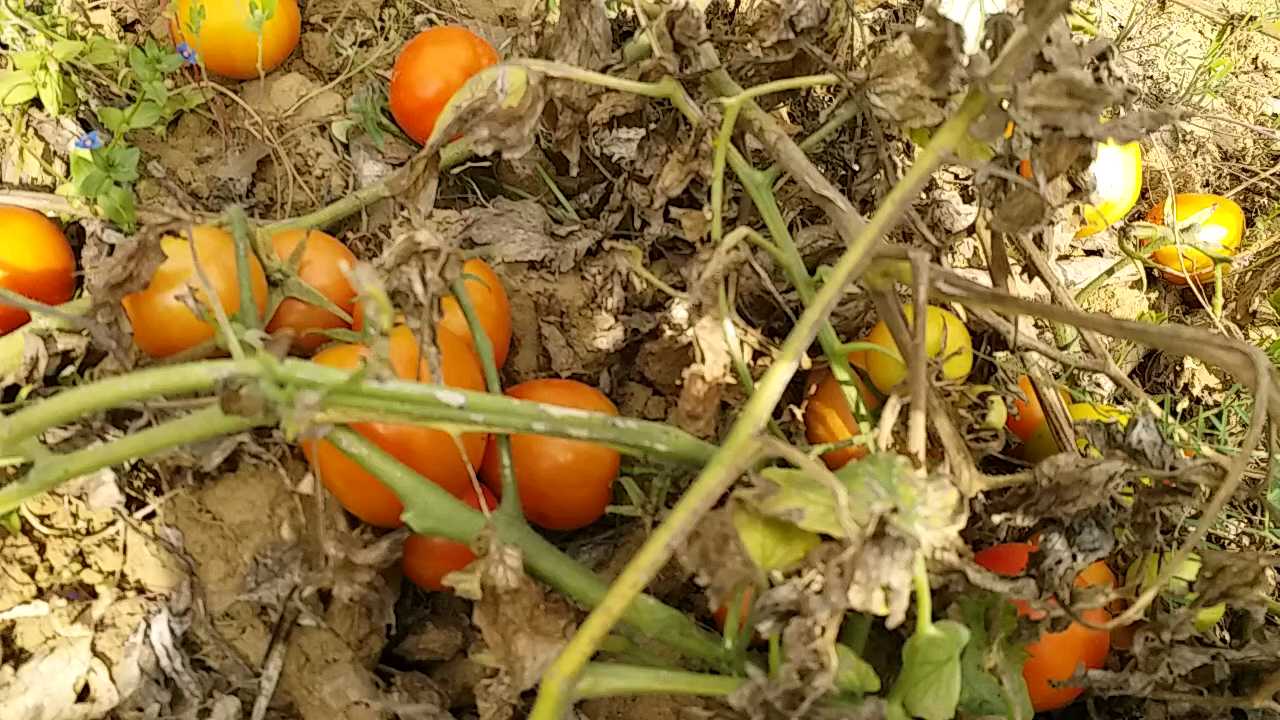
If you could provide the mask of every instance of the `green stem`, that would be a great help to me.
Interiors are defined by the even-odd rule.
[[[480,359],[488,391],[495,395],[503,395],[503,390],[494,357],[493,346],[471,300],[464,278],[459,278],[452,283],[453,293],[466,320],[472,336],[472,343]],[[511,454],[510,437],[505,434],[499,434],[494,437],[499,451],[499,464],[504,502],[495,510],[499,515],[523,521],[523,514]]]
[[[325,438],[367,471],[376,476],[400,498],[405,508],[404,522],[417,533],[442,536],[460,542],[472,543],[485,527],[485,517],[433,483],[428,481],[360,435],[346,428],[335,428]],[[501,540],[522,549],[526,565],[533,575],[572,599],[588,607],[593,607],[603,598],[608,587],[603,580],[545,539],[519,518],[501,517],[495,514],[493,522]],[[688,616],[646,595],[640,595],[626,608],[622,619],[642,634],[716,667],[730,667],[731,660],[721,646],[718,638],[699,628]]]
[[[757,437],[799,366],[800,359],[849,285],[868,266],[875,244],[892,228],[928,181],[933,172],[966,136],[970,125],[986,111],[989,97],[982,91],[972,90],[953,117],[943,124],[899,183],[895,186],[844,253],[787,338],[772,365],[757,385],[757,391],[745,404],[723,443],[661,525],[653,532],[553,664],[546,670],[530,720],[558,720],[568,707],[573,687],[582,669],[630,603],[668,561],[674,549],[684,542],[695,523],[706,513],[756,456]]]
[[[239,310],[236,317],[243,326],[251,331],[261,329],[261,322],[252,285],[252,274],[250,258],[253,251],[250,249],[251,233],[245,213],[239,206],[231,206],[226,212],[235,245],[236,269],[240,301]]]
[[[933,624],[932,613],[931,592],[926,564],[923,552],[917,552],[914,559],[913,568],[913,585],[916,597],[917,633],[927,633]]]
[[[577,686],[576,696],[581,699],[606,697],[662,694],[722,697],[731,694],[745,684],[745,678],[604,662],[592,662],[585,668]]]
[[[140,370],[60,392],[0,419],[0,455],[26,438],[33,437],[50,428],[63,425],[93,413],[151,397],[179,395],[207,390],[230,378],[256,375],[262,366],[257,360],[214,360]]]
[[[37,461],[28,473],[19,480],[0,489],[0,516],[13,511],[30,498],[53,489],[65,481],[111,466],[151,455],[180,445],[189,444],[238,432],[269,423],[267,418],[249,418],[225,415],[220,408],[214,406],[107,443]]]
[[[808,152],[816,148],[848,124],[848,122],[862,112],[863,105],[859,98],[850,98],[834,110],[823,124],[808,136],[798,143],[801,150]],[[783,173],[782,167],[776,162],[762,173],[771,186]]]
[[[711,236],[713,245],[718,247],[723,239],[724,185],[725,166],[729,149],[732,145],[732,135],[736,121],[741,109],[741,103],[732,103],[725,106],[721,125],[715,143],[712,171],[711,198],[712,215]]]

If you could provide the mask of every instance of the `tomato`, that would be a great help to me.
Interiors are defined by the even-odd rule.
[[[389,90],[390,109],[396,121],[409,137],[422,144],[430,137],[439,116],[453,95],[477,72],[498,62],[497,52],[487,42],[464,27],[445,25],[426,29],[404,45],[393,67]]]
[[[413,534],[405,541],[402,564],[404,576],[423,589],[431,591],[444,591],[450,589],[442,582],[448,574],[463,570],[476,559],[476,555],[467,544],[441,537]],[[497,507],[497,501],[487,489],[481,486],[485,508],[491,511]],[[464,496],[467,504],[477,510],[481,510],[480,498],[473,490]]]
[[[803,414],[807,441],[814,445],[839,442],[853,437],[857,431],[857,424],[840,384],[828,369],[812,371],[808,379],[809,397]],[[830,469],[837,469],[852,461],[866,456],[871,449],[866,445],[852,445],[844,448],[827,452],[821,457]],[[880,407],[880,401],[865,385],[855,371],[854,382],[858,393],[869,410],[874,411]]]
[[[968,376],[973,364],[972,341],[966,326],[958,317],[946,310],[929,305],[927,313],[926,352],[929,358],[942,358],[942,376],[948,380],[962,380]],[[873,385],[883,393],[887,393],[906,378],[907,370],[886,323],[882,320],[871,329],[866,339],[888,349],[894,356],[879,352],[867,352],[865,358],[868,374]],[[913,327],[913,306],[908,305],[903,308],[908,327]]]
[[[1074,403],[1068,405],[1068,414],[1073,422],[1090,422],[1119,423],[1122,427],[1127,425],[1129,415],[1119,409],[1108,405],[1093,403]],[[1025,441],[1021,451],[1022,458],[1035,464],[1061,451],[1054,440],[1047,424],[1042,422]],[[1077,438],[1078,446],[1083,450],[1088,447],[1084,438]]]
[[[1027,440],[1045,423],[1045,418],[1039,398],[1034,391],[1030,378],[1026,375],[1021,375],[1018,380],[1018,386],[1021,392],[1027,399],[1015,398],[1013,402],[1013,412],[1009,414],[1006,424],[1007,429],[1023,441]],[[1064,389],[1058,388],[1059,393],[1065,403],[1069,406],[1071,401],[1070,396]]]
[[[209,224],[191,228],[194,245],[185,237],[164,236],[159,243],[166,259],[157,269],[144,290],[125,296],[121,302],[132,324],[135,343],[151,357],[167,357],[192,348],[213,338],[216,331],[212,306],[194,266],[197,261],[221,307],[230,318],[241,309],[234,239],[225,231]],[[249,258],[252,293],[260,316],[265,312],[268,294],[266,276],[259,262],[251,253]],[[184,300],[195,297],[209,319],[198,317]]]
[[[1077,233],[1076,238],[1088,237],[1104,230],[1125,218],[1138,200],[1142,185],[1142,153],[1140,144],[1136,142],[1122,144],[1109,141],[1097,144],[1095,158],[1090,167],[1095,186],[1090,204],[1083,205],[1084,224]]]
[[[1244,213],[1240,206],[1232,200],[1216,195],[1188,193],[1175,195],[1175,222],[1178,226],[1180,237],[1188,244],[1200,245],[1219,255],[1233,256],[1240,246],[1245,225]],[[1167,281],[1186,286],[1189,277],[1198,283],[1209,281],[1214,277],[1214,264],[1210,256],[1195,247],[1167,245],[1156,249],[1152,255],[1153,262],[1162,267],[1161,274]],[[1161,202],[1148,212],[1146,218],[1150,223],[1165,225],[1165,203]]]
[[[620,456],[617,451],[602,445],[574,440],[527,434],[511,434],[510,439],[512,459],[523,511],[531,523],[547,529],[570,530],[585,527],[603,516],[612,495],[611,488],[620,468]],[[507,390],[506,395],[514,398],[615,415],[619,412],[610,400],[597,389],[576,381],[563,379],[540,379],[519,384]],[[500,495],[502,480],[496,438],[488,446],[481,473],[489,488]]]
[[[1081,623],[1073,622],[1064,631],[1043,633],[1038,640],[1024,647],[1028,655],[1023,667],[1023,674],[1035,712],[1058,709],[1070,704],[1083,692],[1083,688],[1058,685],[1071,677],[1081,663],[1090,670],[1103,667],[1110,649],[1110,633],[1105,630],[1094,630]],[[1013,577],[1025,571],[1030,553],[1037,550],[1031,543],[1009,543],[988,548],[975,554],[975,561],[997,574]],[[1090,565],[1078,575],[1073,584],[1078,588],[1100,585],[1114,586],[1116,578],[1104,562],[1098,561]],[[1084,622],[1101,626],[1110,620],[1110,614],[1105,608],[1083,610],[1079,615]],[[1036,620],[1044,616],[1035,612],[1024,602],[1015,601],[1020,615]]]
[[[477,467],[484,454],[485,434],[464,433],[457,440],[445,431],[407,424],[364,422],[351,424],[351,428],[423,476],[458,497],[466,497],[473,489],[469,467]],[[303,450],[320,480],[347,510],[368,524],[390,528],[400,526],[403,505],[392,491],[330,443],[321,440],[303,442]],[[484,383],[478,361],[465,341],[450,332],[438,332],[435,338],[440,351],[442,377],[447,386],[471,390],[483,390]],[[400,379],[426,381],[430,376],[420,353],[418,341],[406,326],[397,326],[389,335],[390,359],[393,372]],[[363,345],[343,344],[324,349],[313,358],[314,363],[343,369],[356,369],[371,352]],[[466,456],[459,452],[459,441]]]
[[[42,214],[29,209],[9,206],[0,206],[0,288],[47,305],[57,305],[69,301],[74,293],[75,258],[66,238],[58,226]],[[0,303],[0,336],[27,323],[31,319],[28,311]]]
[[[1030,159],[1021,159],[1018,165],[1018,171],[1019,175],[1026,179],[1030,180],[1034,180],[1034,172]]]
[[[170,29],[175,39],[188,44],[197,54],[204,67],[216,74],[239,80],[258,78],[259,39],[261,42],[261,69],[263,73],[276,69],[292,52],[300,41],[301,19],[296,0],[277,0],[273,16],[263,24],[261,35],[252,28],[250,13],[251,0],[177,0],[176,19]]]
[[[500,368],[504,365],[509,353],[512,334],[512,320],[510,303],[502,282],[492,268],[484,260],[472,259],[463,264],[463,272],[465,276],[464,283],[468,296],[493,347],[495,364]],[[442,298],[440,326],[464,338],[471,339],[470,329],[458,301],[452,295]]]
[[[345,274],[356,266],[357,260],[348,248],[334,237],[317,230],[305,233],[301,230],[290,230],[272,236],[273,251],[282,263],[290,263],[299,244],[306,238],[306,242],[296,269],[300,280],[309,285],[349,315],[353,314],[357,294]],[[346,321],[329,311],[289,296],[280,303],[265,330],[272,333],[288,330],[294,334],[293,348],[299,352],[312,353],[329,339],[321,331],[349,327]]]

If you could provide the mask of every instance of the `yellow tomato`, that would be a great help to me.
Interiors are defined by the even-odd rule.
[[[251,0],[178,0],[175,20],[171,29],[176,39],[189,45],[197,54],[204,67],[214,73],[235,79],[246,80],[258,77],[259,40],[261,40],[261,72],[268,72],[283,63],[297,45],[300,37],[301,19],[296,0],[277,0],[273,16],[262,24],[260,37],[251,24]]]
[[[1245,225],[1244,212],[1238,204],[1225,197],[1210,194],[1184,193],[1174,197],[1174,223],[1178,228],[1180,238],[1187,245],[1166,245],[1155,250],[1150,258],[1163,269],[1160,274],[1168,281],[1180,285],[1188,284],[1188,277],[1201,284],[1214,277],[1214,263],[1208,254],[1188,245],[1199,245],[1219,255],[1233,256],[1240,246]],[[1155,224],[1165,224],[1165,203],[1161,202],[1148,212],[1146,219]]]
[[[1129,419],[1129,415],[1121,410],[1112,406],[1094,403],[1075,403],[1068,406],[1068,412],[1072,422],[1092,422],[1117,423],[1124,427]],[[1053,438],[1047,422],[1044,422],[1026,441],[1022,448],[1021,456],[1029,462],[1038,463],[1046,458],[1061,452]],[[1077,444],[1082,450],[1088,447],[1087,442],[1082,438],[1077,438]]]
[[[959,318],[949,311],[929,305],[927,315],[926,340],[926,352],[929,358],[942,358],[942,375],[944,379],[958,381],[967,377],[973,366],[972,340],[966,326]],[[890,354],[878,352],[867,352],[864,359],[869,378],[878,390],[885,394],[906,378],[906,366],[886,324],[883,320],[873,327],[866,339],[887,349]],[[913,307],[908,305],[903,308],[908,327],[913,327]]]
[[[1091,204],[1086,204],[1083,208],[1085,224],[1077,233],[1076,238],[1083,238],[1100,232],[1123,219],[1136,204],[1142,187],[1142,153],[1139,143],[1133,142],[1121,145],[1111,141],[1097,144],[1096,156],[1090,168],[1095,186]]]

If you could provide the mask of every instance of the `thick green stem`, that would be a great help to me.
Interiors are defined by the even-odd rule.
[[[428,481],[360,435],[346,428],[336,428],[325,437],[370,473],[375,475],[399,497],[405,508],[403,519],[410,528],[421,534],[437,535],[461,542],[472,543],[485,527],[485,517],[440,487]],[[608,586],[602,579],[554,546],[520,519],[496,516],[492,519],[500,539],[523,550],[525,564],[533,575],[584,606],[593,607],[604,597]],[[716,637],[698,627],[688,616],[643,594],[626,608],[622,618],[643,636],[651,638],[716,667],[728,668],[732,662]]]
[[[721,447],[658,528],[650,536],[616,580],[598,607],[588,616],[566,648],[545,673],[530,720],[559,720],[572,697],[572,688],[584,666],[628,606],[669,559],[675,548],[684,542],[697,519],[703,516],[756,456],[757,438],[799,365],[800,359],[849,285],[867,267],[875,244],[895,225],[946,156],[966,137],[970,125],[986,111],[989,96],[973,89],[954,116],[942,125],[900,182],[893,189],[842,256],[787,338],[771,368],[759,381],[756,393],[748,400]]]
[[[723,697],[737,690],[746,682],[745,678],[614,663],[594,662],[585,667],[576,689],[576,696],[581,699],[618,696],[631,696],[653,694],[663,694]]]
[[[250,259],[253,252],[250,247],[251,233],[245,213],[239,206],[232,206],[226,211],[234,240],[237,276],[240,304],[236,317],[242,325],[250,330],[260,329],[261,322],[252,285],[252,272],[250,268]]]
[[[249,418],[225,415],[219,407],[211,407],[104,444],[61,455],[55,455],[37,461],[22,479],[0,489],[0,517],[15,510],[26,500],[53,489],[63,482],[98,470],[176,447],[239,432],[272,422],[266,418]]]
[[[66,424],[92,413],[113,408],[132,402],[159,396],[170,396],[209,390],[221,382],[235,377],[256,375],[262,366],[255,360],[215,360],[152,368],[109,378],[71,390],[63,391],[33,404],[0,420],[0,455],[23,440],[34,436],[50,428]]]

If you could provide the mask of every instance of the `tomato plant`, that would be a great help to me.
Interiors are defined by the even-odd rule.
[[[1073,622],[1063,631],[1042,633],[1039,638],[1025,647],[1028,656],[1022,670],[1034,710],[1040,712],[1062,708],[1074,701],[1084,691],[1081,687],[1062,684],[1074,675],[1078,667],[1083,664],[1088,670],[1104,667],[1110,648],[1110,633],[1105,630],[1095,630],[1083,623],[1100,626],[1110,620],[1110,614],[1105,608],[1093,608],[1080,612],[1082,622]],[[1025,571],[1031,553],[1039,550],[1033,543],[1007,543],[975,552],[975,562],[1002,576],[1015,577]],[[1115,576],[1103,561],[1097,561],[1081,571],[1073,583],[1076,587],[1115,586]],[[1044,616],[1032,610],[1025,602],[1015,601],[1020,615],[1036,621]]]
[[[0,288],[47,305],[57,305],[69,301],[74,293],[75,258],[67,239],[57,225],[40,213],[24,208],[0,205]],[[0,336],[26,324],[31,318],[26,310],[0,303]]]
[[[803,414],[807,441],[814,445],[834,443],[846,440],[858,433],[858,425],[839,383],[829,370],[824,369],[811,372],[808,381],[809,397]],[[866,456],[870,450],[868,445],[857,444],[824,453],[822,458],[830,469],[837,469],[852,461]],[[869,411],[876,411],[880,405],[879,398],[866,387],[859,375],[854,372],[855,388]]]
[[[568,439],[526,434],[511,434],[510,439],[512,459],[522,508],[529,521],[545,529],[568,530],[585,527],[604,515],[612,494],[612,484],[617,477],[620,465],[620,453],[603,445]],[[615,415],[619,412],[610,400],[597,389],[576,381],[563,379],[539,379],[525,382],[508,389],[505,394],[514,398]],[[501,475],[496,441],[490,441],[482,468],[482,475],[487,485],[496,493],[501,493]]]
[[[305,243],[295,269],[300,280],[318,292],[349,315],[354,313],[356,293],[345,274],[356,266],[357,259],[344,244],[324,232],[313,230],[308,233],[301,230],[290,230],[272,236],[272,246],[277,258],[283,263],[291,263],[305,236]],[[322,331],[349,327],[347,321],[327,310],[294,297],[287,297],[279,304],[266,328],[271,333],[288,330],[294,334],[293,349],[302,352],[313,352],[328,340]]]
[[[465,433],[456,438],[447,432],[409,424],[363,422],[351,424],[351,428],[403,463],[458,497],[467,497],[472,487],[470,468],[477,467],[483,455],[486,438],[485,434]],[[346,509],[366,523],[381,527],[399,527],[403,507],[397,495],[330,443],[319,440],[303,442],[303,450],[320,480]],[[484,383],[479,362],[465,341],[450,332],[437,332],[436,339],[441,360],[441,375],[446,385],[471,390],[484,390]],[[431,377],[421,357],[418,341],[406,326],[398,326],[392,330],[389,339],[391,369],[399,379],[427,381]],[[352,370],[358,368],[371,351],[362,345],[344,344],[325,348],[312,361],[326,366]]]
[[[1240,246],[1245,225],[1244,212],[1238,204],[1225,197],[1208,194],[1185,193],[1174,197],[1174,222],[1185,245],[1166,245],[1158,248],[1152,253],[1151,260],[1162,268],[1161,274],[1167,281],[1186,286],[1189,278],[1200,284],[1214,277],[1214,263],[1210,256],[1191,244],[1205,248],[1216,255],[1233,256]],[[1147,212],[1146,220],[1159,226],[1165,224],[1166,203],[1160,203]]]
[[[504,365],[509,352],[512,335],[512,321],[510,303],[502,282],[489,264],[480,259],[470,259],[463,264],[464,284],[469,298],[479,316],[480,322],[493,347],[495,364],[500,368]],[[456,299],[452,295],[442,298],[440,326],[464,338],[471,339],[470,329]]]
[[[412,534],[405,543],[402,561],[404,576],[423,589],[431,591],[444,591],[448,589],[444,582],[445,575],[465,569],[477,557],[467,544],[441,537]],[[487,488],[481,487],[485,509],[491,511],[497,507],[497,501]],[[466,503],[477,510],[482,510],[479,496],[472,490],[464,496]]]
[[[929,358],[942,358],[942,376],[948,380],[962,380],[968,376],[973,364],[972,341],[966,326],[955,314],[941,308],[929,306],[927,311],[926,342],[926,352]],[[867,352],[865,356],[866,369],[873,385],[884,394],[905,380],[907,369],[886,323],[882,320],[871,329],[866,339],[887,349],[889,354],[878,352]],[[913,326],[913,307],[907,304],[903,309],[909,328]]]
[[[229,317],[240,311],[240,303],[235,244],[231,234],[214,226],[202,225],[191,228],[190,237],[194,240],[170,236],[161,238],[161,247],[166,259],[157,269],[144,290],[124,296],[122,303],[132,325],[134,339],[139,348],[152,357],[167,357],[192,348],[213,338],[216,332],[211,301],[196,270],[196,261],[219,304]],[[268,293],[266,276],[258,260],[251,255],[249,259],[252,292],[259,315],[265,312]],[[198,317],[185,301],[193,296],[207,317]]]
[[[301,18],[296,0],[177,0],[176,16],[171,29],[175,38],[193,48],[203,66],[213,73],[238,80],[258,78],[260,58],[262,72],[267,72],[281,65],[299,43]]]
[[[1118,423],[1122,426],[1127,424],[1129,416],[1121,410],[1109,405],[1085,402],[1069,404],[1067,410],[1072,422],[1091,422]],[[1025,441],[1021,451],[1022,458],[1034,464],[1062,451],[1054,440],[1047,424],[1041,414],[1041,422]],[[1078,445],[1082,450],[1087,448],[1087,442],[1082,438],[1077,438]]]
[[[1109,141],[1097,144],[1095,158],[1089,169],[1094,182],[1094,189],[1090,203],[1083,206],[1084,224],[1077,233],[1076,238],[1088,237],[1104,230],[1123,219],[1135,205],[1139,197],[1142,185],[1142,153],[1140,145],[1137,141],[1123,144]]]
[[[447,25],[425,29],[404,45],[394,64],[389,91],[390,109],[396,121],[409,137],[422,144],[430,137],[438,118],[452,96],[477,72],[498,62],[497,52],[487,42],[464,27]]]

